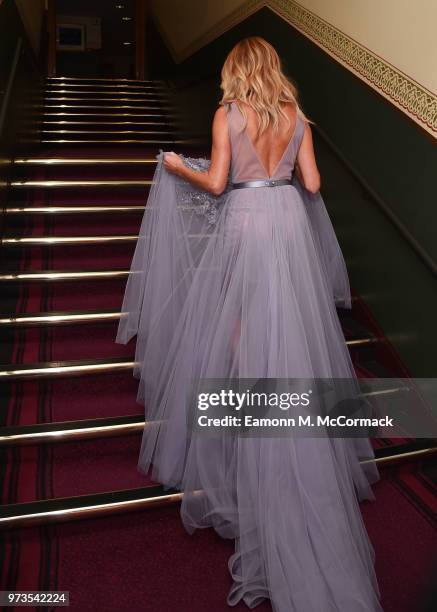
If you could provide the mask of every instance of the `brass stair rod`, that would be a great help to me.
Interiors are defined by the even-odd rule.
[[[11,504],[0,507],[0,528],[13,528],[29,526],[39,524],[46,524],[71,520],[105,516],[122,512],[144,510],[179,503],[183,497],[183,493],[175,490],[165,490],[161,485],[121,491],[116,491],[91,495],[76,496],[69,498],[51,499],[27,503]],[[390,461],[420,458],[432,455],[437,451],[437,446],[404,453],[399,453],[391,457],[375,458],[375,463],[379,464]],[[198,490],[189,493],[199,496],[203,495],[203,490]],[[366,463],[369,461],[361,461],[360,463]]]

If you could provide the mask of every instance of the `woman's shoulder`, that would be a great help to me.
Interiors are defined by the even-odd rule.
[[[219,104],[215,111],[215,117],[223,117],[227,114],[228,110],[228,103],[222,103],[224,104]]]
[[[228,114],[230,109],[228,108],[227,104],[220,104],[216,109],[214,114],[213,121],[213,126],[217,126],[218,129],[220,129],[226,125],[228,121]]]
[[[217,107],[215,112],[216,116],[224,116],[231,111],[233,103],[235,102],[235,100],[231,100],[226,102],[221,102],[218,107]]]

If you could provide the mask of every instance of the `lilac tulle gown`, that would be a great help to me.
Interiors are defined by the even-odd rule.
[[[252,188],[228,189],[220,196],[212,196],[166,171],[160,153],[125,292],[116,342],[124,343],[137,334],[134,375],[139,379],[137,402],[144,403],[146,420],[138,466],[146,474],[152,464],[152,476],[157,481],[184,491],[180,515],[187,530],[212,526],[222,537],[235,539],[235,552],[228,561],[233,584],[227,598],[230,607],[242,600],[251,608],[269,598],[274,612],[373,612],[382,610],[374,567],[374,552],[363,523],[358,500],[375,498],[370,487],[379,477],[369,439],[225,436],[216,433],[210,437],[193,432],[187,424],[193,381],[203,378],[353,378],[355,374],[336,311],[336,304],[350,308],[350,292],[344,261],[320,194],[311,195],[294,176],[292,185]],[[235,101],[226,106],[232,154],[230,181],[291,177],[304,130],[304,119],[298,114],[295,130],[272,176],[268,176],[243,125],[243,117]],[[209,160],[184,157],[185,163],[200,170],[208,167]]]

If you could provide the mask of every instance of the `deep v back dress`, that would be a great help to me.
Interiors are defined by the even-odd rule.
[[[298,184],[228,189],[219,199],[186,184],[183,192],[181,182],[163,168],[161,152],[127,285],[116,342],[126,342],[137,333],[134,375],[139,379],[138,401],[145,404],[146,421],[137,468],[146,474],[152,465],[152,479],[183,491],[181,514],[186,530],[212,526],[221,536],[235,539],[235,551],[228,563],[233,582],[228,598],[229,606],[243,600],[250,608],[269,598],[275,612],[380,612],[379,593],[373,565],[374,553],[361,517],[358,500],[374,498],[370,484],[379,478],[372,460],[373,451],[367,439],[260,437],[218,434],[202,435],[192,430],[193,382],[206,378],[354,378],[355,374],[336,311],[332,277],[324,256],[343,261],[337,244],[323,236],[323,223],[316,233],[309,210],[306,191]],[[269,178],[253,144],[242,127],[244,119],[235,101],[226,106],[231,147],[230,183]],[[298,114],[294,131],[270,179],[291,178],[304,131],[304,120]],[[208,160],[197,159],[199,169],[207,167]],[[195,205],[187,208],[187,193]],[[185,158],[187,164],[196,165],[194,158]]]
[[[227,114],[229,134],[232,154],[231,159],[231,175],[233,183],[255,179],[269,179],[290,178],[292,174],[297,155],[304,132],[304,122],[299,114],[296,115],[294,128],[280,159],[276,164],[273,172],[270,176],[263,164],[252,140],[244,126],[244,118],[237,103],[233,101],[227,105]]]

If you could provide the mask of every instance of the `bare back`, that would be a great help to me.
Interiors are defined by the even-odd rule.
[[[237,182],[255,179],[278,178],[290,178],[304,133],[304,124],[292,104],[286,104],[284,109],[290,120],[290,126],[282,116],[280,117],[279,132],[273,133],[272,125],[256,140],[257,118],[255,111],[246,104],[248,119],[246,127],[243,131],[244,118],[236,102],[232,101],[227,105],[228,126],[231,145],[231,176],[233,182]]]

